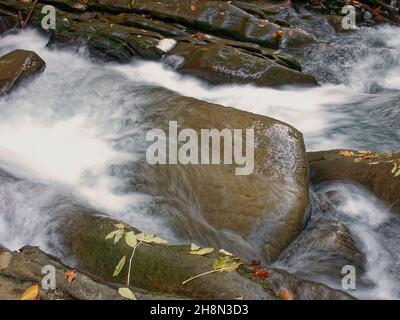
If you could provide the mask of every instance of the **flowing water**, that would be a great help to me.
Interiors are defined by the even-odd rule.
[[[47,39],[30,30],[23,31],[0,38],[0,56],[19,47],[37,52],[48,63],[45,73],[34,81],[19,88],[0,100],[0,244],[12,249],[17,249],[27,244],[38,245],[52,252],[57,251],[52,245],[56,240],[47,231],[55,211],[61,211],[70,198],[132,224],[145,231],[157,234],[174,242],[182,242],[165,219],[148,213],[152,198],[144,194],[123,191],[123,182],[115,175],[110,174],[110,166],[134,160],[139,148],[132,137],[140,128],[140,115],[134,108],[148,98],[140,94],[140,85],[147,84],[164,87],[184,95],[276,118],[291,124],[304,133],[308,151],[335,148],[369,149],[380,151],[399,149],[400,127],[400,39],[397,28],[383,27],[378,29],[368,29],[352,34],[335,37],[329,33],[333,46],[323,42],[306,54],[303,63],[306,69],[317,76],[323,86],[310,89],[293,88],[272,89],[233,85],[213,87],[193,78],[179,75],[158,63],[148,62],[135,62],[128,66],[112,65],[102,66],[94,64],[87,59],[84,52],[51,51],[45,48]],[[399,265],[400,221],[388,213],[374,196],[357,186],[337,184],[322,187],[314,192],[336,190],[341,196],[330,216],[345,224],[356,236],[367,258],[367,275],[369,286],[352,294],[367,298],[400,298],[399,285]],[[307,266],[307,255],[303,252],[289,263],[277,262],[279,266],[300,274]],[[311,221],[319,216],[318,205],[314,205]],[[322,280],[335,287],[341,284]],[[313,275],[302,274],[310,279]]]

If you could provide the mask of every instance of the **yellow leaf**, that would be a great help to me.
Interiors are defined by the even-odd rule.
[[[202,249],[191,251],[190,254],[199,255],[204,256],[204,255],[212,253],[214,250],[214,248],[202,248]]]
[[[352,157],[354,156],[354,152],[343,150],[338,153],[342,156],[347,157]]]
[[[22,295],[20,300],[37,300],[39,291],[39,286],[36,284],[29,288],[25,290],[25,291]]]
[[[129,231],[131,232],[126,233],[125,238],[125,242],[126,240],[127,245],[133,248],[136,247],[137,243],[138,243],[137,238],[133,231]]]
[[[119,294],[123,297],[129,300],[137,300],[137,299],[134,293],[128,288],[119,288],[118,291]]]
[[[220,253],[226,256],[233,256],[233,254],[223,249],[219,250],[219,252]]]
[[[223,257],[222,257],[214,261],[213,266],[214,270],[224,272],[228,272],[233,271],[239,268],[242,263],[239,259],[236,258],[232,259],[231,257],[227,256]]]
[[[167,241],[155,236],[150,234],[141,233],[137,235],[137,240],[140,241],[147,243],[155,243],[160,244],[167,243]]]
[[[118,276],[119,274],[122,270],[125,264],[126,260],[126,256],[123,256],[120,260],[115,269],[113,276],[114,277]]]
[[[192,243],[191,246],[191,251],[196,251],[200,249],[200,247],[195,244]]]
[[[105,238],[107,240],[113,238],[115,236],[117,236],[115,235],[121,231],[119,230],[115,230],[108,234],[107,235]]]

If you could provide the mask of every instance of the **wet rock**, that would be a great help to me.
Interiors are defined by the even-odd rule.
[[[292,40],[295,47],[299,44],[298,38],[302,38],[305,44],[312,42],[312,37],[308,35],[303,31],[298,29],[283,30],[279,25],[258,18],[234,6],[227,2],[219,1],[202,1],[195,4],[188,0],[172,0],[164,1],[161,6],[159,1],[138,0],[131,4],[127,1],[119,1],[114,5],[113,1],[103,0],[93,0],[89,2],[89,6],[98,9],[111,9],[129,11],[147,14],[158,19],[172,21],[179,23],[192,28],[201,30],[241,41],[257,43],[264,46],[272,48],[278,48],[282,42],[286,42],[286,46],[291,46]]]
[[[14,87],[22,81],[30,78],[43,72],[46,65],[44,61],[35,53],[31,51],[20,50],[16,50],[0,57],[0,96],[10,91]]]
[[[360,184],[372,192],[380,199],[384,202],[389,210],[395,213],[400,213],[400,178],[395,176],[391,172],[394,166],[394,163],[400,159],[400,153],[384,154],[380,154],[374,153],[370,160],[356,160],[356,157],[344,157],[339,154],[341,150],[332,150],[328,151],[312,152],[308,154],[311,172],[311,180],[313,184],[317,184],[335,180],[342,181],[348,181]]]
[[[337,221],[323,218],[319,218],[309,224],[301,234],[288,248],[279,258],[278,265],[286,268],[298,276],[315,279],[322,279],[330,283],[335,283],[337,287],[341,285],[342,276],[341,272],[343,267],[350,264],[356,268],[357,275],[361,276],[365,272],[366,264],[366,258],[360,247],[360,246],[346,226]]]
[[[19,26],[19,22],[17,18],[12,16],[1,15],[1,10],[0,12],[0,35],[6,33],[6,32],[15,28],[18,26]]]
[[[109,20],[115,23],[126,26],[131,27],[141,28],[159,33],[167,37],[178,37],[185,36],[189,35],[189,34],[184,27],[179,27],[175,25],[166,23],[161,21],[148,18],[142,15],[134,14],[130,13],[126,13],[115,16],[111,15],[108,16]]]
[[[115,166],[111,172],[126,183],[127,188],[154,196],[164,210],[156,209],[154,215],[160,214],[174,226],[174,230],[183,238],[214,246],[222,245],[227,249],[247,258],[250,252],[260,250],[267,261],[273,261],[282,251],[300,232],[304,226],[304,220],[308,207],[308,170],[302,135],[294,128],[282,122],[269,118],[180,96],[162,88],[140,86],[140,92],[150,98],[140,104],[140,111],[145,127],[162,129],[168,134],[170,121],[176,121],[180,129],[191,128],[198,134],[200,142],[201,130],[216,129],[220,131],[227,128],[243,130],[243,139],[246,129],[254,129],[255,136],[254,171],[249,170],[248,175],[236,175],[236,164],[224,164],[223,148],[221,148],[221,161],[217,164],[203,165],[190,163],[186,165],[180,163],[167,165],[159,164],[151,165],[144,159],[145,147],[139,161],[127,166]],[[233,246],[232,236],[243,238],[236,241],[250,244],[242,248]],[[141,146],[146,139],[143,132],[136,145]],[[150,142],[146,142],[146,147],[150,146]]]
[[[68,299],[91,300],[111,300],[120,299],[116,290],[93,280],[85,274],[78,272],[76,278],[72,283],[68,283],[65,277],[65,273],[72,269],[62,264],[59,260],[46,254],[37,248],[31,247],[26,247],[17,252],[8,252],[11,258],[8,266],[0,271],[0,293],[7,295],[11,299],[19,299],[24,291],[35,283],[40,285],[43,277],[42,268],[49,265],[54,267],[56,272],[56,283],[57,289],[48,291],[41,288],[39,296],[43,299]]]
[[[102,61],[114,61],[122,63],[128,63],[135,57],[153,60],[159,60],[164,52],[156,47],[163,36],[155,32],[138,28],[114,24],[109,15],[104,15],[99,19],[97,15],[87,14],[85,15],[66,12],[56,9],[57,25],[57,29],[51,33],[48,47],[58,47],[71,49],[77,49],[86,46],[92,58]],[[37,9],[34,11],[31,22],[35,27],[40,28],[42,17],[40,9],[43,5],[37,5]]]
[[[283,270],[272,269],[272,272],[269,279],[278,288],[279,292],[286,289],[290,290],[294,294],[294,299],[299,300],[354,300],[355,298],[345,292],[338,290],[333,289],[323,284],[317,282],[305,280],[295,276]]]
[[[206,80],[214,84],[232,83],[247,84],[251,83],[260,86],[279,86],[292,84],[313,86],[317,84],[314,77],[289,68],[275,62],[275,61],[262,56],[252,55],[242,50],[228,46],[219,44],[209,44],[201,46],[197,46],[187,43],[181,42],[171,51],[167,55],[166,62],[174,65],[179,72],[185,74],[193,75]]]
[[[153,292],[176,295],[196,299],[233,299],[237,297],[244,296],[249,299],[272,299],[271,293],[265,292],[262,286],[240,275],[236,272],[222,273],[202,277],[183,285],[182,282],[192,277],[207,271],[213,270],[212,264],[218,253],[205,257],[190,254],[190,245],[168,245],[144,243],[137,247],[132,265],[131,284],[136,287]],[[132,253],[132,248],[128,247],[123,239],[115,245],[112,240],[105,240],[106,235],[115,230],[116,221],[103,216],[98,216],[91,214],[77,214],[69,216],[69,220],[59,226],[64,238],[64,244],[68,252],[78,263],[80,267],[102,277],[108,281],[123,284],[127,279],[128,263],[118,277],[113,277],[114,269],[123,255],[130,257]],[[139,233],[137,229],[127,228],[135,233]]]
[[[80,270],[76,270],[76,276],[72,283],[68,282],[65,277],[65,273],[73,269],[63,264],[59,259],[47,254],[38,248],[27,246],[16,252],[5,251],[10,257],[9,263],[6,268],[0,269],[0,300],[19,300],[22,294],[25,290],[33,285],[38,284],[40,287],[39,295],[42,300],[123,300],[117,291],[119,287],[114,284],[107,283],[99,277],[88,274]],[[46,290],[41,285],[44,274],[41,269],[46,266],[50,266],[54,267],[55,272],[55,289]],[[135,292],[136,297],[141,300],[154,300],[182,299],[178,297],[153,295],[136,288],[132,288]],[[0,258],[5,254],[0,252]]]
[[[230,272],[220,272],[203,276],[189,282],[183,286],[182,282],[196,275],[213,270],[213,262],[224,255],[216,252],[204,256],[190,255],[190,245],[151,244],[143,243],[136,248],[134,257],[132,261],[131,280],[134,287],[149,291],[182,296],[195,299],[231,299],[242,297],[246,300],[270,299],[280,299],[279,290],[288,288],[294,291],[296,299],[350,299],[348,295],[318,283],[298,279],[282,270],[274,269],[271,276],[264,280],[253,277],[248,269],[249,262],[243,261],[243,266],[236,271]],[[105,240],[106,235],[115,229],[116,221],[100,215],[76,213],[60,226],[60,230],[63,235],[65,245],[68,251],[78,262],[81,267],[111,282],[119,284],[125,283],[128,270],[128,262],[117,277],[112,277],[115,267],[122,256],[130,257],[132,253],[132,248],[128,247],[123,239],[114,245],[112,239]],[[126,225],[126,231],[132,230],[136,233],[141,232]]]
[[[158,47],[159,41],[167,37],[179,42],[178,48],[182,49],[178,56],[186,59],[186,68],[177,68],[184,73],[192,74],[215,83],[251,83],[264,86],[276,86],[288,84],[315,85],[316,81],[312,76],[302,73],[300,64],[287,54],[267,48],[297,48],[312,43],[312,37],[302,30],[290,27],[281,23],[281,26],[255,16],[229,3],[217,1],[203,1],[194,5],[188,0],[159,2],[155,1],[137,1],[133,4],[129,1],[91,1],[82,5],[73,1],[52,0],[45,2],[56,6],[56,30],[51,31],[48,47],[63,47],[77,49],[85,46],[92,57],[97,60],[127,63],[134,58],[141,58],[153,60],[160,60],[165,52]],[[34,8],[30,23],[43,32],[41,25],[43,15],[41,11],[45,3],[38,2]],[[7,9],[16,11],[21,9],[21,1],[4,3]],[[212,50],[205,52],[197,47],[208,44]],[[204,35],[205,41],[196,41],[197,35]],[[28,8],[24,7],[23,16],[30,14]],[[188,50],[188,44],[195,44]],[[259,4],[250,6],[256,9]],[[203,34],[204,31],[215,36]]]

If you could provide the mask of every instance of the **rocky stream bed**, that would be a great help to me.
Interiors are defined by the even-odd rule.
[[[30,1],[0,0],[0,299],[20,299],[25,290],[41,284],[43,266],[52,265],[56,271],[57,289],[49,290],[39,287],[35,299],[123,299],[117,289],[128,286],[137,299],[238,299],[255,300],[400,298],[400,255],[398,251],[400,223],[400,155],[398,151],[400,110],[400,69],[399,2],[395,1],[323,1],[99,0],[49,0]],[[167,130],[171,120],[198,133],[203,129],[255,129],[254,173],[247,175],[235,175],[235,165],[150,165],[146,160],[146,131],[155,128]],[[357,29],[343,30],[341,8],[348,3],[356,7]],[[354,266],[357,276],[357,290],[344,290],[342,268],[347,265]],[[50,4],[56,9],[56,29],[47,31],[42,28],[43,8]]]

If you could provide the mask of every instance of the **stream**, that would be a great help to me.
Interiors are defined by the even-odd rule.
[[[0,219],[0,244],[14,250],[28,244],[40,246],[52,253],[58,253],[53,235],[46,233],[47,225],[52,223],[50,216],[57,210],[63,210],[67,198],[72,197],[89,206],[129,223],[147,232],[154,233],[173,242],[182,242],[165,219],[147,213],[151,198],[144,194],[121,191],[123,182],[109,172],[109,167],[135,158],[136,146],[129,136],[139,129],[140,118],[131,107],[146,99],[136,89],[142,84],[161,86],[183,95],[272,117],[291,124],[303,133],[308,151],[342,148],[388,152],[399,149],[400,133],[400,39],[397,28],[381,27],[376,29],[361,29],[358,33],[335,36],[331,47],[323,42],[305,54],[302,63],[308,71],[314,73],[322,85],[313,89],[287,88],[278,89],[258,88],[248,85],[232,85],[211,87],[199,80],[178,74],[154,62],[136,62],[127,66],[115,65],[100,66],[90,62],[84,51],[77,53],[45,49],[47,39],[32,30],[26,30],[0,38],[0,56],[18,48],[36,51],[46,62],[47,70],[37,80],[19,88],[0,100]],[[398,247],[400,240],[400,219],[389,214],[372,194],[357,186],[346,184],[332,184],[314,187],[313,194],[335,190],[341,196],[329,216],[347,226],[360,243],[367,258],[367,285],[350,293],[359,298],[383,298],[400,299],[400,254]],[[289,261],[277,261],[274,265],[313,280],[313,274],[305,272],[309,267],[309,252],[302,251]],[[322,214],[318,205],[318,197],[313,197],[311,221]],[[319,279],[331,286],[340,288],[340,283],[334,283],[327,279]],[[10,178],[4,171],[20,179]]]

